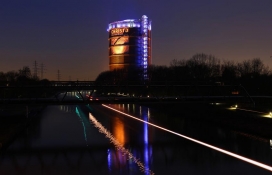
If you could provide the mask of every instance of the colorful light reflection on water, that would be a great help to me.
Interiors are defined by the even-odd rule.
[[[100,132],[104,134],[105,134],[106,138],[108,138],[112,144],[116,147],[117,150],[121,152],[124,159],[131,160],[135,163],[137,164],[141,171],[147,174],[153,175],[154,173],[138,159],[128,150],[122,146],[122,145],[107,129],[99,122],[96,119],[90,112],[89,114],[89,118],[90,120],[99,131]],[[111,162],[111,156],[112,155],[108,154],[108,161]]]
[[[117,112],[126,116],[142,122],[149,125],[157,128],[162,130],[173,134],[178,136],[196,143],[201,145],[212,149],[225,154],[236,158],[249,163],[267,170],[272,171],[272,167],[262,163],[256,161],[242,156],[228,151],[214,146],[200,141],[187,136],[181,134],[170,130],[159,126],[151,123],[147,121],[143,120],[128,114],[120,111],[109,106],[104,104],[101,105],[109,109]]]

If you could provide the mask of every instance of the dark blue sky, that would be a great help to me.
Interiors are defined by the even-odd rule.
[[[196,53],[212,54],[223,60],[231,60],[239,62],[243,60],[258,57],[262,59],[266,65],[272,68],[272,29],[272,0],[227,0],[223,1],[205,0],[192,0],[188,1],[182,0],[111,0],[0,0],[0,71],[6,72],[10,70],[17,70],[24,66],[32,68],[35,60],[40,64],[44,63],[46,70],[44,77],[53,80],[57,80],[57,72],[59,68],[61,75],[61,80],[68,80],[70,75],[72,80],[94,80],[99,73],[108,69],[108,35],[106,29],[109,22],[127,19],[137,19],[146,14],[152,21],[153,53],[152,63],[156,65],[168,65],[172,59],[187,59]]]

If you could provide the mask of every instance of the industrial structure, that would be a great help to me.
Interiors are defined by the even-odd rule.
[[[109,39],[109,68],[112,72],[112,70],[120,69],[133,70],[135,69],[142,70],[144,78],[145,80],[147,77],[147,69],[151,62],[151,22],[147,16],[143,15],[141,19],[128,19],[126,20],[113,22],[108,25]]]

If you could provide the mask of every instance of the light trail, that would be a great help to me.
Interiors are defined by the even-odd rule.
[[[175,132],[159,126],[146,121],[142,120],[138,118],[123,112],[117,110],[109,106],[103,104],[101,105],[107,108],[134,119],[142,122],[147,123],[147,124],[157,128],[173,134],[181,137],[186,139],[204,146],[220,152],[225,154],[236,158],[244,161],[262,168],[267,170],[272,171],[272,167],[262,163],[256,161],[242,156],[228,151],[214,146],[200,141],[189,137]]]
[[[258,113],[262,114],[266,114],[268,113],[257,111],[251,110],[239,108],[236,108],[236,109],[245,111]]]
[[[268,112],[253,111],[255,110],[244,109],[236,107],[231,107],[226,109],[234,110],[238,110],[251,112],[256,113],[263,114],[260,116],[268,118],[272,118],[272,112],[266,113]]]
[[[272,112],[268,113],[257,111],[251,110],[239,108],[236,108],[236,110],[240,110],[245,111],[256,113],[263,114],[261,115],[262,117],[271,118],[272,117],[271,113]]]

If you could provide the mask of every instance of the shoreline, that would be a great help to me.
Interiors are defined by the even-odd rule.
[[[143,105],[154,109],[158,111],[163,110],[162,112],[169,114],[173,114],[173,116],[184,116],[190,120],[196,120],[203,123],[208,125],[219,126],[223,128],[227,128],[233,130],[243,132],[250,134],[259,136],[264,138],[271,139],[272,137],[272,117],[264,117],[260,116],[260,114],[242,110],[236,109],[238,110],[234,110],[228,109],[232,105],[213,105],[205,102],[193,103],[166,103],[160,102],[162,103],[151,104],[145,103],[141,105]],[[247,109],[256,110],[260,108],[247,107]]]
[[[26,105],[20,106],[5,106],[5,110],[2,109],[0,116],[0,154],[2,154],[9,146],[29,125],[38,115],[46,106],[36,105],[28,105],[28,109],[25,109]]]

